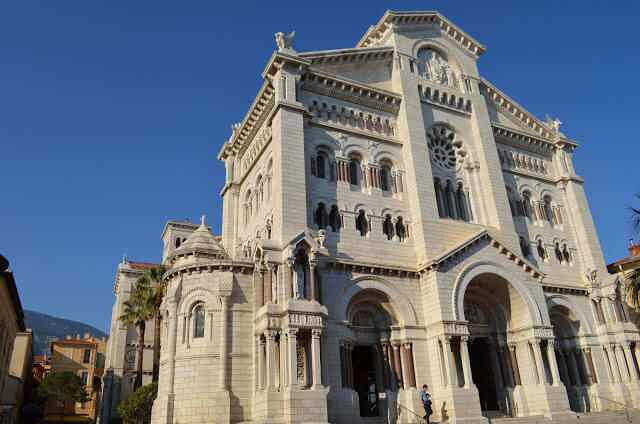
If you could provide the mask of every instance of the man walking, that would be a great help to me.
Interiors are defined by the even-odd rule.
[[[432,413],[432,401],[430,400],[430,396],[428,392],[428,385],[424,384],[420,393],[421,399],[425,410],[425,414],[424,418],[427,424],[431,423],[429,418]]]

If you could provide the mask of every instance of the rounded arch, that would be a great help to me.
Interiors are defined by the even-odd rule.
[[[347,309],[353,297],[362,291],[369,290],[381,292],[389,298],[392,307],[400,325],[417,325],[417,319],[416,314],[408,298],[404,295],[396,288],[384,279],[373,276],[367,276],[354,279],[344,285],[337,295],[332,308],[331,315],[335,321],[348,321]]]
[[[563,307],[567,310],[571,312],[578,320],[580,324],[578,333],[579,335],[588,334],[592,334],[593,332],[591,324],[587,318],[580,309],[575,307],[570,300],[566,296],[557,294],[551,296],[546,299],[547,309],[551,315],[553,307]]]
[[[418,40],[414,42],[411,49],[413,57],[417,59],[419,51],[430,49],[436,51],[443,59],[447,61],[449,65],[453,67],[456,71],[461,72],[462,70],[461,64],[452,52],[451,46],[433,39],[427,40]]]
[[[373,209],[363,203],[359,203],[355,205],[353,209],[353,212],[357,213],[361,210],[364,210],[366,214],[367,215],[371,215],[371,216],[375,215]]]
[[[344,147],[344,155],[348,157],[350,159],[355,158],[353,159],[357,159],[362,162],[366,156],[366,152],[365,152],[364,148],[356,144],[351,144]]]
[[[199,304],[202,304],[206,310],[211,310],[220,309],[221,303],[218,297],[214,292],[207,288],[201,287],[195,287],[183,295],[178,305],[178,314],[187,314],[191,312],[193,308]]]
[[[464,295],[467,288],[475,278],[481,275],[486,274],[498,276],[517,291],[527,308],[527,313],[531,325],[543,325],[544,323],[540,309],[534,298],[521,280],[512,272],[498,263],[487,261],[481,261],[470,264],[462,270],[456,279],[453,292],[452,304],[455,320],[465,320],[464,309]]]

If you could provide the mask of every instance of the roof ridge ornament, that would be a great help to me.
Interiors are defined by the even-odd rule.
[[[275,35],[276,43],[279,51],[283,51],[296,52],[292,49],[291,44],[295,36],[295,30],[290,33],[290,34],[286,36],[281,32],[277,32]]]
[[[556,134],[559,135],[563,135],[559,130],[560,126],[562,125],[562,121],[560,121],[557,117],[554,121],[549,114],[546,114],[546,124],[548,128]]]
[[[201,217],[201,226],[205,226],[205,216],[204,213]]]

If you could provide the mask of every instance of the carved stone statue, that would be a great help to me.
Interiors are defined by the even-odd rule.
[[[292,50],[291,45],[292,42],[295,36],[295,31],[292,31],[289,35],[285,36],[282,32],[275,33],[276,43],[279,50],[279,51],[286,50]]]
[[[325,247],[324,244],[326,236],[326,230],[322,229],[320,229],[315,240],[317,241],[321,249]]]
[[[548,114],[546,114],[547,126],[556,133],[560,133],[559,129],[562,124],[562,122],[558,119],[553,120]]]
[[[425,68],[420,70],[424,77],[440,84],[457,87],[457,84],[455,74],[450,66],[444,58],[437,52],[431,49],[420,50],[418,54],[418,58],[421,63],[421,67]]]

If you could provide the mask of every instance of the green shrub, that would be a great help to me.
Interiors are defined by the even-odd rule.
[[[152,383],[152,384],[140,387],[137,389],[130,395],[122,399],[117,409],[118,413],[122,419],[123,424],[149,424],[151,420],[151,412],[154,401],[157,395],[157,382]]]

